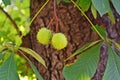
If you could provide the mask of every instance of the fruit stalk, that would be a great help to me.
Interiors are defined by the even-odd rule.
[[[55,21],[56,25],[56,32],[58,32],[58,19],[56,11],[56,0],[54,0],[54,16],[50,21],[47,27],[47,28],[51,28],[50,27],[53,21]]]

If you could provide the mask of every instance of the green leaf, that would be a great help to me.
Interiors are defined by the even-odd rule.
[[[99,55],[100,51],[101,43],[100,43],[96,45],[86,51],[79,55],[77,61],[71,65],[69,66],[65,66],[63,70],[63,74],[65,78],[65,80],[90,80],[94,74],[96,70],[98,61],[99,59]]]
[[[109,10],[108,15],[113,24],[115,24],[115,19],[113,14],[111,10],[110,12]]]
[[[16,67],[14,60],[14,54],[13,53],[9,56],[11,57],[7,57],[9,58],[4,62],[0,68],[0,80],[20,80],[17,72]]]
[[[1,52],[5,49],[7,48],[5,47],[0,45],[0,52]]]
[[[97,25],[95,26],[97,30],[101,35],[103,38],[107,38],[108,35],[105,29],[106,28],[104,28],[101,26]]]
[[[27,59],[32,69],[36,75],[38,79],[39,80],[43,80],[43,79],[36,68],[28,58]]]
[[[57,4],[59,4],[61,0],[56,0],[57,2]]]
[[[6,53],[6,51],[2,51],[1,53],[0,51],[0,61]]]
[[[97,18],[97,11],[93,5],[91,5],[91,10],[92,14],[95,19]]]
[[[81,7],[84,12],[88,10],[90,6],[91,2],[91,0],[85,0],[87,1],[83,0],[77,0],[77,2],[76,3]]]
[[[66,61],[75,56],[76,55],[77,55],[84,52],[89,49],[93,46],[99,43],[100,42],[102,41],[100,40],[99,40],[86,44],[82,47],[78,49],[69,57],[64,61]]]
[[[111,0],[112,3],[116,10],[119,14],[120,16],[120,0]]]
[[[11,4],[11,0],[2,0],[2,1],[4,4],[6,6]]]
[[[62,0],[65,2],[70,2],[70,0]]]
[[[105,14],[110,11],[110,7],[109,0],[92,0],[92,2],[94,6],[97,10],[101,16]]]
[[[33,57],[39,62],[46,67],[46,66],[45,62],[41,56],[38,56],[40,55],[31,49],[23,47],[20,47],[19,49],[25,52]]]
[[[106,68],[103,78],[103,80],[120,80],[120,58],[113,49],[109,46],[108,47],[108,59]]]

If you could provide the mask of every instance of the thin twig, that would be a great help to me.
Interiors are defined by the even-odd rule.
[[[84,16],[88,21],[91,25],[91,26],[94,30],[100,37],[102,40],[106,41],[102,35],[101,35],[92,22],[82,10],[73,0],[70,1],[78,8],[78,9]]]
[[[13,25],[15,29],[19,32],[19,30],[17,24],[15,22],[8,13],[4,11],[4,10],[0,5],[0,10],[8,17],[6,18],[10,18],[9,19]]]
[[[56,11],[56,0],[54,0],[54,6],[53,4],[54,8],[54,15],[52,19],[50,21],[47,27],[47,28],[51,28],[50,27],[54,20],[56,24],[55,28],[56,26],[56,32],[58,32],[58,19]]]
[[[56,32],[58,32],[58,19],[56,11],[56,0],[54,0],[54,13],[56,24]]]
[[[50,0],[47,0],[43,5],[37,12],[30,22],[30,26],[32,23],[36,18],[43,9],[47,4],[49,1]]]

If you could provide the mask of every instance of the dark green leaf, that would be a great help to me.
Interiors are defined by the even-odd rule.
[[[38,79],[39,80],[43,80],[43,79],[36,68],[29,59],[27,59],[32,69],[36,75]]]
[[[17,72],[16,67],[14,60],[14,56],[13,52],[10,56],[10,58],[9,56],[7,60],[5,60],[5,61],[0,68],[0,80],[20,80]]]
[[[109,46],[108,47],[108,58],[107,65],[103,78],[103,80],[120,80],[120,58],[113,49]]]
[[[110,7],[109,0],[92,0],[92,2],[94,6],[97,10],[101,16],[105,14],[110,11]]]
[[[120,16],[120,0],[111,0],[111,2],[112,2],[114,7],[115,7],[116,10],[119,14]]]
[[[97,25],[95,26],[97,30],[101,35],[103,38],[107,38],[107,35],[108,37],[106,30],[101,26]]]
[[[11,4],[11,0],[2,0],[2,1],[4,4],[6,6]]]
[[[63,70],[63,74],[65,78],[65,80],[90,80],[91,78],[94,74],[96,70],[98,61],[99,59],[99,55],[100,51],[101,43],[100,43],[96,45],[86,51],[79,55],[77,61],[76,62],[69,66],[65,66]]]
[[[81,7],[84,12],[88,10],[90,6],[91,2],[91,0],[85,0],[87,1],[83,0],[77,0],[77,2],[76,3]]]

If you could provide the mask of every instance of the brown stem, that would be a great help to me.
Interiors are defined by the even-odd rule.
[[[58,32],[58,18],[56,12],[56,0],[54,0],[54,13],[56,24],[56,32]]]
[[[50,26],[55,19],[56,25],[56,32],[58,32],[58,19],[56,11],[56,0],[54,0],[54,16],[50,21],[47,27],[48,28],[50,28]]]
[[[47,27],[48,28],[50,28],[50,26],[54,20],[54,16],[50,21]]]
[[[9,19],[13,25],[14,27],[17,31],[18,33],[19,31],[17,24],[15,22],[8,13],[4,11],[2,7],[0,5],[0,10],[8,17],[6,18],[10,18]]]

